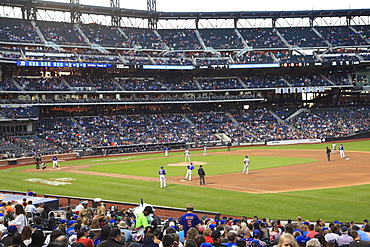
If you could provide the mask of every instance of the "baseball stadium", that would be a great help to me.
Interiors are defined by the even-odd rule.
[[[83,222],[76,207],[85,202],[96,214],[97,203],[102,202],[107,209],[100,226],[111,224],[115,227],[120,223],[135,224],[133,209],[145,203],[153,208],[160,225],[179,226],[178,218],[186,212],[186,205],[192,204],[202,223],[197,226],[199,234],[224,218],[236,234],[245,236],[240,229],[247,226],[247,232],[262,231],[263,225],[273,226],[277,220],[285,221],[299,217],[309,225],[325,221],[319,230],[321,246],[331,246],[325,234],[337,234],[343,226],[356,233],[356,226],[368,225],[369,212],[367,203],[370,189],[370,173],[368,169],[370,156],[370,9],[301,10],[293,11],[167,12],[156,11],[156,0],[147,0],[147,10],[129,9],[122,7],[119,0],[110,0],[110,7],[80,4],[78,0],[67,2],[35,0],[0,0],[2,12],[0,19],[0,170],[3,213],[8,215],[7,204],[22,204],[23,198],[36,204],[47,204],[51,212],[43,218],[45,234],[72,220]],[[266,236],[258,246],[279,244]],[[27,217],[30,227],[39,215],[31,213]],[[205,170],[204,185],[198,175],[200,166]],[[189,180],[187,171],[191,162],[194,167]],[[243,172],[246,156],[249,164],[247,174]],[[64,217],[70,207],[74,219]],[[109,209],[118,205],[120,215]],[[0,226],[4,220],[0,214]],[[246,225],[236,226],[241,221]]]

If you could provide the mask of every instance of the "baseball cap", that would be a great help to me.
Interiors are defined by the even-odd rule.
[[[253,232],[253,238],[255,236],[259,236],[260,235],[260,231],[257,229],[256,228]]]
[[[255,239],[253,239],[251,243],[252,247],[253,245],[257,246],[261,246],[259,240]]]
[[[144,211],[146,211],[150,213],[150,214],[154,213],[153,208],[150,206],[146,206],[144,209]]]
[[[8,228],[8,232],[11,233],[15,233],[17,230],[17,226],[15,225],[9,225]]]
[[[95,198],[94,200],[95,204],[97,202],[101,202],[103,200],[100,198]]]
[[[329,233],[325,235],[325,241],[329,243],[334,243],[336,242],[336,238],[334,234],[330,233]]]
[[[209,224],[208,227],[213,230],[216,226],[215,224]]]
[[[61,219],[59,222],[61,223],[59,224],[63,224],[67,222],[66,221],[65,219]]]
[[[85,225],[86,226],[82,226],[80,230],[82,232],[86,231],[90,231],[92,229],[90,227]]]
[[[220,224],[226,224],[227,221],[223,219],[221,221],[220,219]]]
[[[297,239],[295,240],[299,243],[297,244],[301,244],[305,243],[311,239],[308,237],[307,238],[303,236],[299,236],[295,238]]]
[[[353,225],[352,228],[352,229],[356,231],[360,229],[357,225]]]
[[[347,232],[348,230],[349,229],[345,226],[342,226],[341,229],[342,234],[343,232]]]
[[[222,235],[220,231],[216,230],[214,232],[213,230],[212,236],[211,234],[212,239],[216,239],[221,237]]]

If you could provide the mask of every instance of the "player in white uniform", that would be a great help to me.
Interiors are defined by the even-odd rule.
[[[336,144],[334,141],[332,144],[332,153],[335,154],[336,154]]]
[[[207,156],[207,146],[204,145],[203,150],[203,156]]]
[[[164,147],[165,157],[168,157],[169,148],[168,147]]]
[[[249,160],[248,156],[244,156],[247,157],[243,160],[244,168],[242,174],[248,174],[248,170],[250,162],[250,158]]]
[[[192,170],[194,170],[194,168],[193,163],[191,163],[187,166],[187,170],[185,178],[186,181],[189,177],[189,181],[193,180],[192,179]]]
[[[345,158],[344,148],[343,144],[340,144],[339,149],[340,154],[340,158]]]
[[[58,168],[59,166],[57,156],[53,156],[52,161],[52,168],[56,168],[54,167]]]
[[[188,162],[191,162],[190,157],[190,152],[187,148],[184,153],[185,157],[185,163],[188,159]]]

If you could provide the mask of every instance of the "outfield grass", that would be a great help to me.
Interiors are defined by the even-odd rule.
[[[370,189],[370,184],[366,185],[340,188],[265,194],[253,194],[200,187],[196,187],[179,184],[169,184],[167,189],[159,189],[159,182],[154,182],[81,174],[73,174],[64,172],[42,173],[25,173],[20,171],[30,167],[19,167],[0,170],[0,177],[3,190],[25,191],[30,188],[40,194],[51,194],[91,198],[100,197],[106,200],[111,200],[138,203],[142,197],[148,204],[184,208],[187,203],[193,203],[197,209],[202,210],[221,212],[222,214],[240,216],[244,215],[250,217],[256,215],[273,219],[282,219],[295,218],[299,215],[305,219],[314,220],[321,218],[327,221],[339,220],[345,222],[349,221],[362,222],[368,215],[367,202]],[[63,162],[63,166],[96,163],[101,164],[85,169],[95,171],[113,173],[156,177],[159,166],[167,163],[183,162],[182,152],[170,152],[170,157],[164,159],[162,153],[154,154],[102,157]],[[208,167],[212,165],[212,169],[207,169],[207,175],[212,175],[235,172],[239,172],[242,167],[240,156],[212,155],[205,157],[200,156],[195,159],[199,161],[206,161]],[[253,165],[250,169],[262,169],[277,166],[313,162],[313,159],[309,159],[270,157],[253,157]],[[292,149],[323,150],[328,144],[319,144],[239,148],[242,149]],[[37,178],[49,180],[66,177],[75,179],[71,184],[60,186],[52,186],[29,182],[24,180],[30,178]],[[370,141],[344,142],[346,150],[369,151]],[[169,176],[185,175],[185,167],[166,167]],[[192,154],[201,152],[203,151],[192,151]],[[219,150],[209,150],[209,152],[216,152]]]

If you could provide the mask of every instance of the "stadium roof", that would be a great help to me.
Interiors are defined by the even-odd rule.
[[[283,18],[305,18],[309,17],[313,19],[320,17],[337,17],[344,16],[348,17],[363,16],[370,16],[370,9],[357,9],[325,10],[312,10],[290,11],[244,11],[222,12],[164,12],[140,10],[133,9],[117,8],[88,5],[86,5],[38,0],[0,0],[0,5],[4,6],[19,7],[23,9],[30,7],[41,10],[61,11],[65,12],[74,11],[78,11],[84,14],[91,14],[123,17],[164,19],[239,19],[270,18],[274,19]]]

